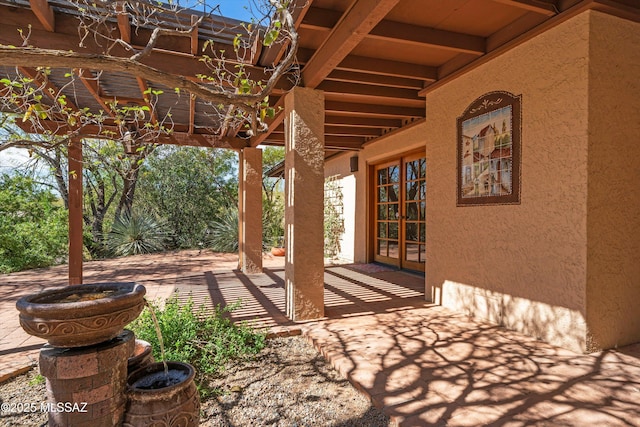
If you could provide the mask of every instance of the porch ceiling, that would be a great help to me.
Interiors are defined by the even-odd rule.
[[[339,151],[359,150],[365,143],[423,119],[425,115],[424,94],[556,24],[589,8],[640,21],[640,3],[636,0],[299,0],[305,6],[296,11],[300,43],[298,55],[302,85],[325,91],[325,142],[328,156]],[[22,42],[18,30],[32,26],[31,44],[43,48],[78,50],[77,24],[64,0],[0,0],[0,44],[20,46]],[[159,115],[171,107],[174,121],[174,135],[159,142],[183,145],[241,147],[261,144],[282,145],[284,141],[283,113],[279,113],[269,124],[269,131],[251,139],[242,139],[232,134],[223,139],[211,133],[211,121],[220,120],[208,114],[200,100],[179,99],[168,88],[158,108]],[[205,67],[192,52],[195,40],[202,47],[206,39],[214,37],[219,49],[228,48],[239,27],[238,21],[219,17],[198,30],[197,37],[167,37],[160,48],[145,60],[146,64],[175,74],[193,77]],[[101,73],[98,85],[92,85],[100,70],[85,70],[84,87],[75,87],[77,107],[98,110],[108,98],[116,97],[145,105],[143,91],[152,84],[143,77],[125,73]],[[275,45],[255,55],[251,70],[255,77],[282,54],[283,46]],[[270,99],[274,105],[281,106],[288,82],[283,82]],[[62,86],[61,77],[72,70],[55,69],[49,84]],[[133,44],[145,44],[150,32],[140,31],[131,35]],[[12,64],[0,63],[0,78],[16,72]],[[55,25],[51,28],[43,12],[51,9],[55,17]],[[216,28],[223,31],[215,33],[205,28]],[[34,71],[24,67],[20,72],[29,73]]]

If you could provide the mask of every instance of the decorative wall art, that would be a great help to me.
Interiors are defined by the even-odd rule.
[[[521,127],[521,95],[514,95],[508,92],[497,91],[485,94],[472,102],[457,120],[458,147],[457,154],[457,206],[501,204],[520,204]]]

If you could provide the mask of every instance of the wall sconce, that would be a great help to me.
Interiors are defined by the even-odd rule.
[[[350,171],[353,172],[357,172],[358,170],[358,157],[359,156],[355,155],[350,158]]]

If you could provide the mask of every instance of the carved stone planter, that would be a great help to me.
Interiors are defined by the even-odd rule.
[[[125,413],[123,427],[145,426],[164,427],[195,427],[199,425],[200,412],[200,404],[199,395],[194,381],[195,371],[191,365],[179,362],[167,362],[169,377],[165,375],[163,363],[155,363],[134,372],[127,378],[127,393],[128,401]]]
[[[20,298],[15,305],[20,313],[19,318],[21,326],[27,333],[47,340],[52,347],[80,347],[97,344],[111,339],[117,336],[127,324],[134,320],[143,310],[145,303],[143,298],[146,292],[144,286],[131,282],[126,283],[101,283],[77,285],[48,290]]]
[[[132,373],[138,369],[142,368],[154,363],[154,358],[152,352],[152,347],[150,343],[146,341],[139,339],[135,339],[135,344],[133,352],[128,359],[127,370],[128,374]]]

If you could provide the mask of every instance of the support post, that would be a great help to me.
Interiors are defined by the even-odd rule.
[[[242,207],[243,211],[242,218],[242,271],[245,273],[262,273],[262,241],[263,237],[262,220],[262,150],[257,148],[244,148],[242,157]]]
[[[296,321],[316,319],[324,316],[324,237],[323,233],[324,197],[324,96],[323,92],[307,88],[296,87],[285,97],[285,231],[286,235],[285,260],[285,284],[287,316]]]
[[[83,280],[83,262],[82,258],[83,250],[83,172],[82,160],[83,158],[82,147],[82,139],[73,138],[69,144],[68,149],[68,191],[69,253],[69,285],[82,284]]]
[[[243,233],[244,215],[243,193],[244,183],[244,174],[243,170],[244,162],[244,154],[242,150],[238,150],[238,266],[238,270],[243,270],[244,249],[243,242],[244,238]]]

